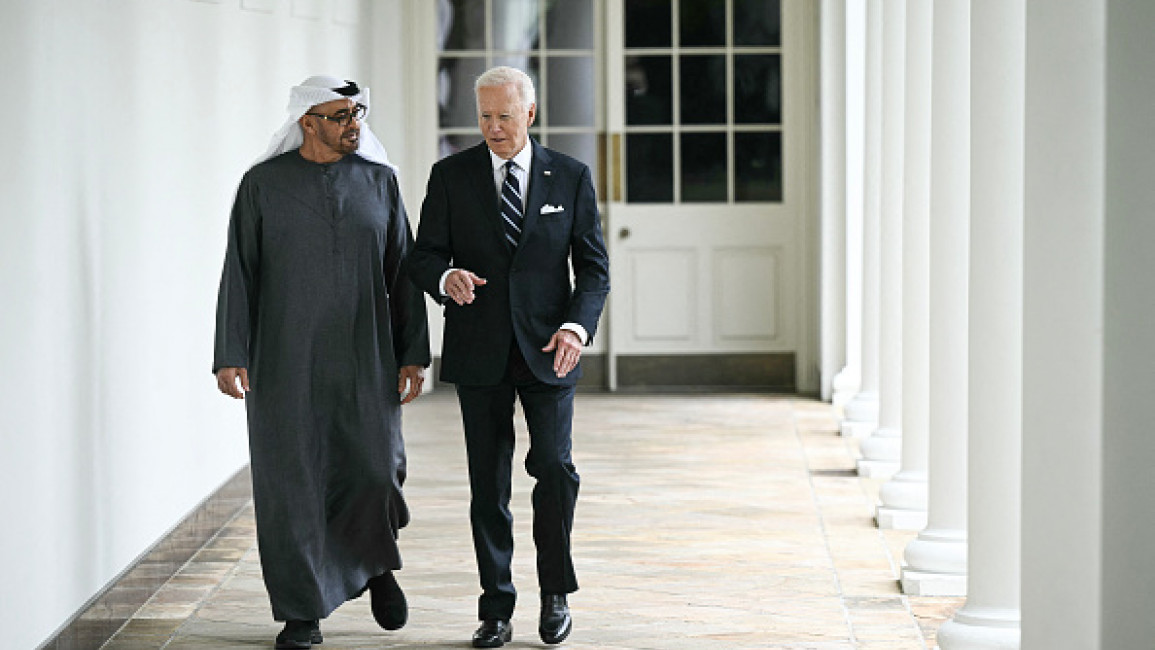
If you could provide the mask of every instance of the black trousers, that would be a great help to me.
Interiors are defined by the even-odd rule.
[[[515,396],[521,403],[529,433],[530,447],[525,462],[526,471],[537,480],[532,496],[533,514],[533,535],[537,552],[537,571],[541,594],[568,594],[578,589],[570,548],[573,516],[580,480],[571,458],[571,442],[574,387],[549,385],[535,379],[515,345],[503,382],[492,386],[456,386],[464,425],[471,490],[471,524],[482,593],[479,600],[478,619],[511,619],[517,597],[510,572],[513,552],[512,515],[510,511],[512,461],[515,441],[513,417]]]

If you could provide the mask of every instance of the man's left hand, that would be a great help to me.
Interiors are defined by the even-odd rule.
[[[398,392],[403,396],[400,403],[403,405],[412,401],[421,394],[424,379],[425,368],[417,365],[401,366],[399,373],[399,377]]]
[[[559,330],[551,338],[546,346],[542,348],[542,352],[556,352],[553,367],[554,371],[558,378],[563,378],[576,367],[582,352],[582,344],[580,338],[575,332],[568,330]]]

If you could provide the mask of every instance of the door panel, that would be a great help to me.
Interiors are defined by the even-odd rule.
[[[659,346],[665,341],[680,346],[692,341],[695,335],[697,308],[695,301],[699,293],[696,289],[697,277],[697,250],[690,248],[675,248],[671,247],[636,251],[630,258],[632,268],[628,271],[632,279],[635,298],[632,303],[633,337],[641,341],[652,342]],[[653,291],[646,288],[663,286],[687,287],[686,291]]]
[[[793,229],[789,216],[750,207],[737,208],[723,217],[688,205],[658,206],[644,205],[611,212],[612,333],[614,352],[619,355],[795,352],[794,323],[782,310],[795,302],[798,291]]]
[[[716,340],[717,344],[732,343],[742,345],[770,345],[780,334],[780,317],[779,310],[781,287],[778,269],[783,250],[777,247],[741,247],[716,249],[713,274],[716,302],[714,306]],[[749,278],[758,278],[764,282],[765,290],[752,292],[742,290]]]

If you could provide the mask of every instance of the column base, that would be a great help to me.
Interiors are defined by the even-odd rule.
[[[860,449],[863,459],[873,461],[883,461],[897,464],[901,461],[902,439],[901,432],[897,427],[879,427],[871,436],[861,442]]]
[[[897,474],[900,469],[900,463],[896,461],[884,461],[861,459],[857,461],[857,472],[860,477],[871,478],[888,478]]]
[[[966,575],[936,573],[916,571],[904,566],[900,581],[903,594],[914,596],[938,596],[945,597],[966,595],[967,579]]]
[[[847,366],[835,376],[832,382],[832,391],[831,402],[833,406],[840,409],[844,409],[859,393],[861,383],[858,371]]]
[[[1021,643],[1020,612],[1016,610],[985,608],[969,608],[965,606],[937,630],[938,646],[940,650],[1019,650]]]
[[[911,531],[921,530],[926,527],[928,520],[928,515],[927,511],[908,510],[879,506],[875,516],[876,525],[881,529]]]
[[[853,397],[843,408],[845,419],[849,421],[862,422],[877,422],[879,418],[879,396],[877,392],[862,391]]]
[[[880,502],[875,519],[879,527],[885,529],[920,531],[928,525],[928,491],[927,472],[906,470],[900,472],[880,488]]]
[[[921,532],[917,538],[908,543],[905,549],[901,580],[902,589],[905,594],[923,596],[965,596],[967,591],[967,535],[966,530],[937,528],[927,528]]]
[[[841,424],[841,434],[843,437],[863,439],[867,437],[878,428],[877,422],[868,422],[844,420]]]
[[[831,396],[831,404],[836,408],[844,410],[847,404],[852,400],[856,393],[855,389],[852,388],[845,390],[834,389]]]

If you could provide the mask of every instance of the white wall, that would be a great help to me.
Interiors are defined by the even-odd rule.
[[[0,123],[5,126],[0,159],[0,469],[4,486],[0,496],[0,609],[8,622],[4,641],[11,647],[31,647],[44,640],[86,601],[247,461],[243,406],[220,395],[210,374],[215,296],[223,254],[228,210],[238,179],[283,120],[288,87],[315,73],[364,79],[372,63],[356,20],[369,10],[358,0],[40,0],[4,3],[0,29],[0,65],[4,86]],[[375,120],[389,113],[390,92],[375,92]],[[377,46],[372,54],[402,56],[400,47]]]

